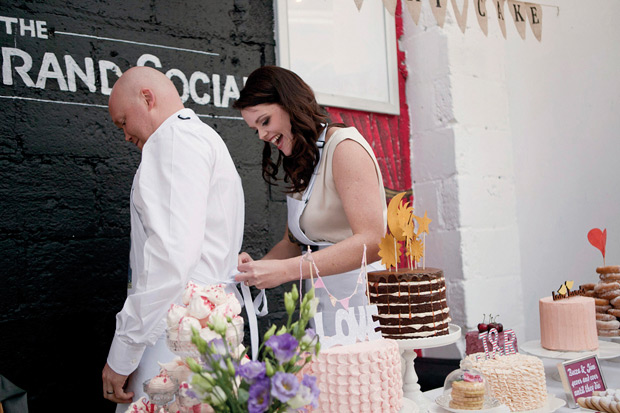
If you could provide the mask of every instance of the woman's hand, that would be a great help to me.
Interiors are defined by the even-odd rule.
[[[254,286],[259,289],[272,288],[289,281],[286,268],[286,260],[264,260],[254,261],[246,253],[245,262],[241,262],[243,252],[239,257],[239,264],[237,269],[241,272],[234,277],[237,282],[242,282],[248,286]]]
[[[243,264],[254,261],[252,257],[247,253],[245,252],[243,252],[238,255],[238,266],[242,264]],[[240,271],[239,268],[240,267],[236,268]]]

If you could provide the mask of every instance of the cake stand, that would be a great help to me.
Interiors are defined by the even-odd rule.
[[[461,329],[458,325],[449,324],[449,335],[438,336],[405,340],[396,340],[401,351],[401,355],[404,360],[403,387],[404,397],[413,400],[417,405],[421,413],[427,412],[432,401],[424,396],[418,383],[418,378],[414,366],[414,361],[416,357],[415,349],[433,348],[447,345],[457,342],[461,336]]]
[[[556,359],[569,360],[587,356],[591,354],[596,355],[600,359],[610,359],[620,356],[620,344],[609,341],[599,340],[599,346],[598,350],[592,351],[556,351],[548,350],[542,347],[540,340],[533,340],[523,344],[519,343],[519,350],[526,352],[539,357],[551,358]]]
[[[569,360],[576,359],[590,355],[596,355],[599,360],[612,359],[620,356],[620,344],[599,339],[599,349],[595,351],[554,351],[542,348],[540,340],[529,341],[523,344],[519,343],[519,350],[533,355],[537,357],[564,360]],[[558,370],[554,368],[548,373],[551,378],[556,381],[561,381]]]

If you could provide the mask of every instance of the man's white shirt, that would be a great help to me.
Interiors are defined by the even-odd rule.
[[[183,109],[170,117],[149,137],[142,150],[141,163],[134,177],[131,194],[131,235],[130,268],[131,287],[122,310],[116,315],[116,330],[107,361],[111,368],[119,374],[128,375],[136,369],[147,345],[152,345],[165,333],[167,311],[172,303],[180,303],[184,287],[190,279],[202,285],[229,282],[236,269],[238,254],[241,248],[244,222],[244,197],[240,178],[225,144],[216,132],[201,121],[191,109]]]

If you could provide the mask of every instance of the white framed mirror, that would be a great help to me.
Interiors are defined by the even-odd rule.
[[[277,62],[279,66],[290,69],[296,73],[313,88],[320,105],[399,115],[399,107],[395,20],[385,8],[381,0],[365,0],[359,11],[354,0],[274,0]]]

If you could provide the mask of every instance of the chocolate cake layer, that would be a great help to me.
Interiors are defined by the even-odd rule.
[[[450,318],[446,298],[446,288],[442,270],[431,268],[425,269],[403,269],[396,271],[380,271],[368,273],[368,290],[370,303],[377,305],[378,313],[375,319],[379,320],[381,332],[384,338],[399,339],[407,339],[429,337],[448,334],[448,325]]]

